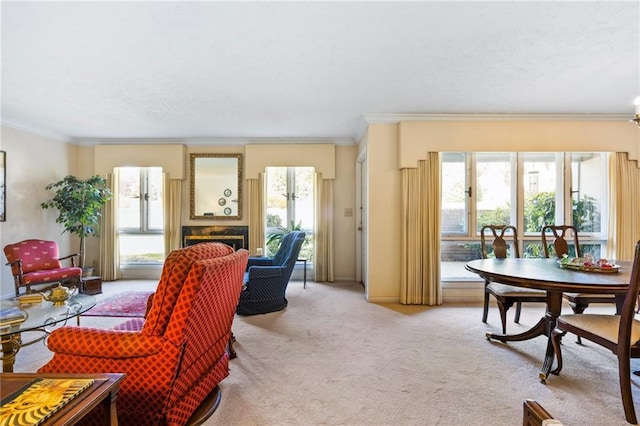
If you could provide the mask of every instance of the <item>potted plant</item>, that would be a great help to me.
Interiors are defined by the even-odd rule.
[[[293,231],[299,231],[303,230],[301,221],[296,224],[292,219],[290,229],[282,226],[276,226],[277,230],[267,235],[266,245],[267,247],[267,255],[272,258],[278,250],[285,235]],[[306,235],[303,244],[303,248],[307,245],[309,241],[309,237]]]
[[[80,238],[80,265],[85,272],[85,238],[92,235],[98,237],[99,224],[103,206],[112,198],[112,191],[106,187],[106,180],[99,175],[95,175],[85,180],[69,175],[59,181],[48,185],[44,189],[56,191],[53,198],[40,204],[43,209],[56,208],[59,213],[55,223],[62,223],[65,232],[70,232]]]

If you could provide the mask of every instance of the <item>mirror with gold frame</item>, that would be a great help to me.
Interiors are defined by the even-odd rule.
[[[190,219],[226,220],[231,219],[238,220],[242,218],[242,154],[203,154],[191,153],[190,158]]]

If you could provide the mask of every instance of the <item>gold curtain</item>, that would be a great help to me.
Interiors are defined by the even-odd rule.
[[[626,152],[610,154],[609,171],[609,236],[607,246],[608,255],[617,260],[633,260],[635,246],[640,237],[640,189],[640,171],[638,162],[634,160],[629,160]]]
[[[440,154],[436,152],[430,152],[425,160],[419,160],[417,169],[402,169],[402,213],[403,217],[401,243],[401,284],[400,303],[405,304],[437,305],[442,304],[442,292],[440,280],[440,247],[441,197]]]
[[[316,173],[315,192],[315,214],[316,220],[315,227],[314,246],[313,250],[314,256],[313,262],[314,274],[314,280],[317,282],[334,282],[334,253],[333,249],[334,245],[333,238],[333,197],[334,181],[331,179],[323,179],[321,173]]]
[[[181,235],[182,190],[182,180],[176,179],[169,179],[169,174],[163,171],[163,203],[164,233],[163,231],[164,243],[165,257],[173,250],[180,248],[182,246]]]
[[[264,195],[265,191],[264,184],[264,173],[260,173],[258,179],[247,179],[246,184],[248,199],[249,245],[250,252],[255,256],[257,247],[263,248],[263,253],[266,253],[265,244],[265,216]]]
[[[119,251],[118,230],[118,213],[119,171],[116,167],[113,172],[106,175],[107,185],[111,190],[113,195],[112,199],[105,204],[101,218],[100,259],[100,272],[104,281],[113,281],[121,278]]]

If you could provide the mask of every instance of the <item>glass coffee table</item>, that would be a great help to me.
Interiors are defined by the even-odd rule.
[[[16,354],[21,348],[45,339],[55,326],[65,325],[69,319],[76,317],[79,326],[79,316],[96,305],[96,298],[92,296],[83,294],[73,295],[63,303],[56,304],[44,300],[34,303],[22,304],[16,299],[0,301],[0,339],[2,351],[3,372],[12,372]],[[22,332],[41,331],[42,335],[26,343],[22,341]]]

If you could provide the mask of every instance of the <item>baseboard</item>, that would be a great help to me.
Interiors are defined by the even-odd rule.
[[[159,279],[161,275],[162,269],[162,265],[143,265],[139,266],[128,266],[121,268],[121,279]]]
[[[443,303],[478,303],[484,301],[484,281],[478,280],[471,281],[448,281],[442,283]]]

